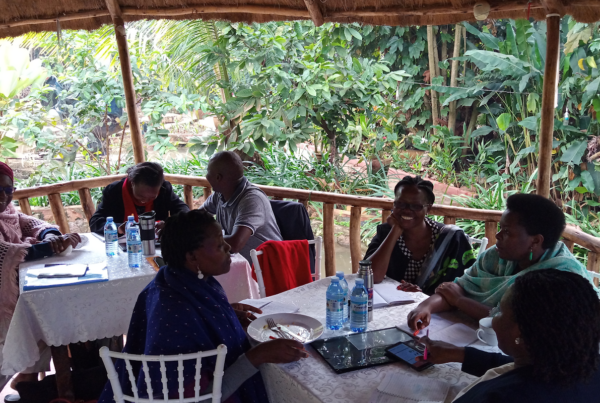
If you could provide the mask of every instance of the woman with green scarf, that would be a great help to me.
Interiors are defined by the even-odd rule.
[[[432,313],[457,309],[478,320],[490,315],[490,310],[498,304],[506,291],[516,278],[532,271],[551,268],[577,273],[593,282],[586,269],[576,259],[564,244],[559,241],[566,224],[563,212],[552,201],[541,196],[530,194],[514,194],[507,199],[507,208],[500,221],[500,230],[496,235],[497,243],[479,256],[475,264],[452,282],[443,283],[436,289],[436,293],[422,303],[408,315],[408,325],[413,329],[422,329],[428,326]]]

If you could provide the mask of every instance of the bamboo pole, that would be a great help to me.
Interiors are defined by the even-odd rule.
[[[383,209],[382,212],[382,224],[385,224],[387,222],[387,218],[391,215],[391,212],[388,208],[387,210]]]
[[[443,38],[442,40],[441,55],[442,61],[446,61],[448,58],[448,44]],[[440,71],[443,78],[443,83],[441,83],[445,86],[446,85],[447,77],[447,70],[445,69],[441,69]],[[447,34],[448,30],[448,29],[445,25],[441,30],[442,35],[443,34]],[[439,62],[438,65],[439,67]]]
[[[485,235],[488,239],[488,248],[496,244],[496,234],[498,231],[498,222],[496,221],[486,221],[485,224]]]
[[[546,197],[550,197],[551,175],[552,151],[554,124],[555,104],[558,82],[558,72],[560,41],[560,16],[557,14],[550,14],[546,17],[547,27],[547,43],[542,102],[541,119],[539,138],[538,173],[537,186],[537,194]]]
[[[122,174],[120,175],[116,175],[108,176],[64,182],[49,185],[45,185],[29,188],[19,189],[14,192],[14,197],[18,199],[36,197],[46,196],[53,193],[64,193],[79,190],[85,188],[92,188],[103,187],[113,182],[121,179],[126,176]]]
[[[316,27],[323,25],[324,21],[323,15],[318,3],[316,0],[304,0],[305,5],[306,4],[310,17]]]
[[[587,270],[593,272],[600,273],[600,254],[593,252],[588,252]],[[594,280],[594,282],[597,287],[599,284],[598,278]]]
[[[456,223],[456,218],[454,217],[444,217],[444,224],[447,225],[455,225]]]
[[[450,129],[452,133],[456,133],[456,121],[457,105],[457,101],[452,101],[449,106],[448,128]],[[458,24],[455,27],[455,34],[453,54],[453,58],[458,58],[460,54],[460,49],[462,34],[462,26]],[[457,82],[459,66],[459,60],[452,60],[451,67],[450,87],[457,87]]]
[[[350,244],[351,259],[352,269],[352,273],[357,273],[359,268],[359,261],[362,260],[361,239],[360,233],[361,221],[362,208],[353,206],[351,209],[350,218],[350,232],[349,230]]]
[[[190,209],[193,209],[193,187],[190,185],[184,185],[184,200]]]
[[[436,52],[435,41],[435,37],[433,32],[433,28],[430,24],[427,27],[428,51],[429,61],[430,83],[432,84],[436,74],[435,54]],[[430,90],[431,95],[432,117],[432,123],[434,126],[438,124],[439,113],[438,108],[438,99],[437,92],[433,90]],[[435,135],[437,133],[436,129],[432,129]]]
[[[95,206],[93,202],[89,188],[84,188],[78,190],[81,205],[88,222],[90,221],[92,217],[96,210]]]
[[[564,239],[563,238],[563,243],[567,246],[570,252],[573,252],[574,248],[574,242],[570,240]]]
[[[54,218],[54,220],[59,227],[60,231],[65,234],[70,232],[68,221],[61,198],[60,194],[56,193],[48,195],[49,202]]]
[[[135,164],[140,163],[145,161],[144,150],[138,115],[136,106],[137,100],[136,98],[130,59],[124,23],[120,7],[117,0],[105,0],[108,9],[111,15],[115,29],[115,33],[118,49],[126,102],[128,120],[133,148]]]
[[[331,203],[323,203],[323,238],[325,257],[325,273],[327,277],[335,275],[336,270],[335,257],[335,245],[334,222],[334,209],[335,205]]]
[[[205,185],[203,189],[204,202],[205,201],[206,201],[211,194],[212,193],[212,189],[209,184],[208,186]],[[208,182],[207,180],[206,182]]]
[[[29,200],[28,198],[20,198],[19,200],[18,198],[19,206],[20,208],[22,213],[27,215],[30,216],[32,215],[32,212]]]

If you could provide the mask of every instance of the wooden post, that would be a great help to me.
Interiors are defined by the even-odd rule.
[[[124,22],[119,4],[116,0],[105,0],[115,28],[115,32],[118,49],[127,108],[128,123],[130,128],[135,164],[140,163],[145,161],[144,150],[141,131],[136,106],[137,101],[135,93],[133,78]]]
[[[323,25],[324,21],[323,15],[317,0],[304,0],[305,3],[312,21],[313,21],[314,25],[318,27],[322,25]]]
[[[57,347],[51,345],[51,353],[56,372],[56,380],[58,397],[72,401],[74,401],[74,397],[73,386],[71,376],[71,365],[67,346],[62,345]]]
[[[52,213],[53,213],[54,219],[60,230],[64,234],[69,233],[70,230],[67,218],[62,202],[61,198],[59,193],[48,194],[48,197]]]
[[[566,239],[562,239],[563,243],[567,246],[570,252],[573,252],[574,248],[574,242]]]
[[[272,197],[272,200],[276,200],[280,201],[284,199],[281,197]]]
[[[22,199],[18,199],[19,205],[20,208],[22,213],[31,216],[32,214],[32,212],[30,204],[28,198],[20,198]]]
[[[186,203],[190,209],[193,209],[193,187],[190,185],[184,185],[184,199]]]
[[[456,119],[456,115],[457,101],[452,101],[449,106],[448,127],[452,133],[455,133]],[[462,36],[462,26],[458,24],[455,27],[455,34],[453,54],[453,58],[459,58],[461,40]],[[452,60],[451,67],[450,87],[457,87],[457,82],[459,66],[459,60]]]
[[[351,259],[352,269],[352,273],[357,273],[359,268],[359,261],[362,260],[361,241],[361,236],[360,232],[362,208],[353,206],[351,209],[350,220],[350,232],[349,230],[350,244]]]
[[[302,204],[305,208],[307,211],[308,209],[308,199],[298,199],[298,202]]]
[[[435,41],[435,35],[433,31],[433,27],[429,24],[427,27],[428,48],[429,62],[430,84],[434,82],[432,81],[436,75],[436,67],[437,67],[435,62],[436,58],[437,48]],[[438,124],[439,113],[438,108],[438,99],[437,92],[431,89],[432,122],[434,126]],[[434,128],[434,134],[437,132]]]
[[[444,224],[447,225],[455,225],[456,223],[456,218],[454,217],[444,217]]]
[[[334,209],[335,205],[331,203],[323,203],[323,238],[325,257],[325,273],[327,277],[334,276],[336,272],[335,257],[335,245],[334,222]]]
[[[550,14],[546,16],[547,28],[547,41],[541,115],[541,123],[539,135],[538,175],[537,184],[537,194],[546,197],[550,196],[552,153],[555,107],[555,103],[558,81],[558,72],[560,41],[560,14]]]
[[[498,222],[494,221],[485,221],[485,235],[488,239],[488,243],[487,248],[488,248],[496,244],[496,234],[498,231]]]
[[[385,224],[387,222],[387,218],[391,215],[391,211],[389,210],[382,210],[382,224]]]
[[[209,186],[205,187],[204,186],[203,191],[204,201],[206,201],[211,194],[212,192],[212,188]]]
[[[80,202],[85,215],[88,221],[88,223],[96,210],[95,206],[93,202],[89,188],[83,188],[78,191],[80,198]]]
[[[591,251],[588,253],[587,270],[593,272],[600,273],[600,254]],[[594,279],[594,282],[597,287],[599,283],[598,279]]]

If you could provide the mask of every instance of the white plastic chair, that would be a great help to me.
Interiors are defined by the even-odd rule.
[[[150,356],[152,355],[138,355],[114,352],[105,347],[100,348],[100,355],[106,368],[108,376],[114,395],[114,399],[116,403],[132,402],[137,403],[161,403],[178,402],[183,403],[209,400],[213,403],[221,403],[221,391],[224,365],[227,347],[221,343],[216,349],[208,351],[188,354]],[[217,356],[214,372],[213,389],[211,393],[200,396],[201,358]],[[174,361],[178,362],[179,398],[168,399],[169,392],[167,388],[166,363]],[[195,360],[195,378],[194,397],[183,398],[184,388],[183,380],[184,360]],[[117,373],[111,358],[123,359],[125,363],[134,396],[124,395]],[[153,398],[154,394],[152,388],[148,362],[160,362],[160,368],[163,399]],[[149,398],[142,398],[138,397],[137,380],[133,373],[131,361],[141,361]]]
[[[469,241],[471,245],[476,244],[480,244],[477,257],[479,257],[486,249],[488,242],[489,242],[487,237],[482,237],[484,238],[480,239],[469,237]]]
[[[259,287],[259,293],[261,298],[267,297],[262,272],[257,256],[263,254],[263,251],[257,251],[253,248],[250,252],[250,254],[254,267],[256,274],[257,280]],[[313,240],[308,240],[308,245],[315,245],[315,273],[311,275],[315,281],[320,280],[322,245],[322,237],[318,236]]]

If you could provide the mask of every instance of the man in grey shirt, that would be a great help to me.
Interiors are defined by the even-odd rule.
[[[230,151],[222,151],[213,155],[208,165],[206,177],[214,191],[200,208],[212,214],[216,215],[216,219],[225,231],[225,240],[231,247],[231,253],[239,253],[251,263],[250,250],[254,249],[267,240],[282,240],[269,200],[263,191],[248,181],[244,176],[244,169],[240,156]]]

